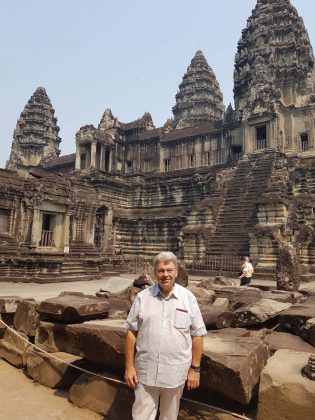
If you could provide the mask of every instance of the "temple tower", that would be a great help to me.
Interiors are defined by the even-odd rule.
[[[174,120],[174,128],[179,129],[195,126],[201,124],[223,119],[224,107],[222,94],[214,73],[201,51],[197,51],[188,68],[179,87],[179,91],[176,95],[176,104],[173,108]]]
[[[266,111],[273,111],[275,102],[280,101],[285,106],[303,106],[314,101],[314,88],[315,84],[314,69],[314,56],[307,32],[302,19],[298,14],[296,9],[291,5],[290,0],[258,0],[256,6],[247,22],[247,26],[242,32],[242,36],[238,43],[237,53],[235,57],[234,84],[235,109],[241,112],[241,116],[246,119],[253,114]]]
[[[38,87],[26,105],[18,121],[14,131],[12,147],[10,157],[5,168],[12,170],[16,170],[22,167],[29,166],[38,166],[60,155],[59,144],[61,140],[58,134],[60,129],[57,124],[57,119],[54,115],[54,110],[44,88]]]

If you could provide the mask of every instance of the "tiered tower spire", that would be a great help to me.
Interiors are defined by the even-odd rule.
[[[314,93],[315,80],[314,71],[314,56],[307,32],[302,19],[288,0],[258,0],[257,4],[242,33],[235,59],[234,82],[234,93],[236,110],[242,111],[244,116],[266,110],[272,110],[272,104],[277,100],[281,100],[284,105],[304,105],[310,102]]]
[[[61,138],[58,136],[59,130],[57,123],[57,119],[54,115],[55,112],[44,88],[38,87],[26,105],[17,123],[13,137],[13,141],[10,158],[7,164],[7,169],[15,170],[20,166],[36,166],[56,157],[60,154],[59,145]]]
[[[179,91],[176,95],[176,104],[173,108],[174,120],[174,127],[177,129],[189,127],[217,120],[222,120],[224,111],[223,97],[220,88],[213,71],[206,61],[202,51],[197,51],[189,66],[181,84],[179,86]]]

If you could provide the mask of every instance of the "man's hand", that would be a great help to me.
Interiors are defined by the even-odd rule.
[[[191,369],[190,368],[188,372],[187,383],[187,389],[189,390],[193,390],[198,388],[200,384],[200,372],[196,372],[195,370]]]
[[[134,366],[126,368],[124,378],[127,384],[130,388],[135,389],[138,383],[138,379],[136,370]]]

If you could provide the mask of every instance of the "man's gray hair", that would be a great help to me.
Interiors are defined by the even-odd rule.
[[[161,261],[172,261],[177,269],[179,264],[177,257],[173,252],[167,251],[165,251],[160,253],[154,258],[153,263],[153,268],[155,272],[157,264]]]

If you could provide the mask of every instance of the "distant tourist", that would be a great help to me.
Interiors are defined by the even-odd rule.
[[[125,379],[130,388],[135,389],[135,400],[132,411],[133,420],[148,420],[155,419],[159,408],[160,414],[160,419],[176,420],[178,415],[180,401],[186,381],[188,390],[198,389],[200,382],[200,366],[203,344],[203,336],[207,332],[195,297],[190,291],[175,283],[178,271],[178,260],[172,252],[162,252],[154,258],[154,272],[157,283],[142,291],[138,294],[131,309],[126,322],[127,328],[125,347]]]
[[[245,286],[250,284],[252,279],[252,276],[254,272],[254,268],[249,259],[249,257],[242,257],[241,260],[241,272],[239,277],[240,281],[240,286]]]

